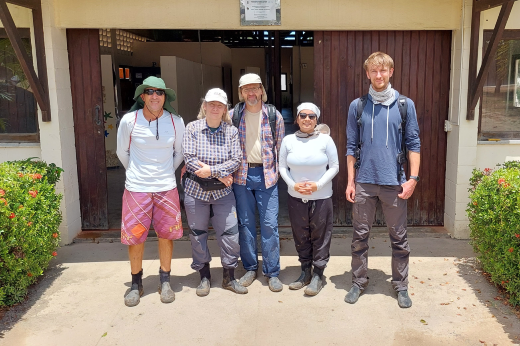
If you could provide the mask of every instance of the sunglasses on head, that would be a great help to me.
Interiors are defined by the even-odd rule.
[[[161,96],[165,95],[165,91],[163,90],[147,89],[145,89],[143,93],[151,96],[155,92],[157,96]]]
[[[299,113],[300,120],[301,118],[302,120],[306,119],[308,116],[310,120],[315,120],[317,117],[317,115],[313,113],[308,113],[310,114],[304,113]]]

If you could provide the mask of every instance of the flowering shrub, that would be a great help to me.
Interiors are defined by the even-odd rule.
[[[471,180],[470,201],[468,205],[467,212],[470,221],[471,237],[471,242],[485,271],[490,274],[491,281],[506,290],[509,295],[509,302],[513,305],[520,305],[520,162],[514,161],[505,163],[501,169],[493,170],[488,168],[483,171],[474,169]]]
[[[55,192],[55,184],[59,179],[63,170],[53,164],[49,165],[42,161],[33,161],[29,159],[24,161],[5,162],[0,164],[0,306],[12,305],[23,300],[26,294],[28,286],[35,282],[47,267],[50,259],[57,255],[55,251],[59,242],[59,235],[58,228],[62,219],[60,209],[61,195]]]

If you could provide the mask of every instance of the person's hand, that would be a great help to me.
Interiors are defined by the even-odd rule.
[[[203,178],[207,178],[211,175],[211,171],[210,166],[204,163],[199,161],[198,163],[201,168],[194,172],[198,177]]]
[[[347,185],[346,194],[346,198],[348,202],[354,203],[355,195],[355,185],[353,184],[349,184]]]
[[[401,185],[403,188],[403,189],[402,193],[398,194],[398,197],[405,200],[410,198],[412,195],[417,184],[417,181],[413,179],[411,179]]]
[[[183,177],[186,172],[186,165],[184,165],[181,170],[181,179]]]
[[[317,191],[317,185],[315,182],[311,182],[307,181],[307,182],[296,183],[295,186],[295,190],[300,193],[306,195],[310,195],[314,192]]]
[[[217,179],[219,180],[227,186],[225,187],[230,187],[233,182],[233,177],[232,175],[228,175],[228,176],[220,178]]]

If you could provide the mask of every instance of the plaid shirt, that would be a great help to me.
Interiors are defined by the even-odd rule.
[[[277,138],[276,143],[276,152],[273,154],[273,141],[271,129],[269,124],[268,111],[264,103],[262,103],[261,139],[263,169],[266,187],[269,188],[273,186],[277,183],[279,175],[278,156],[282,140],[285,134],[283,117],[277,110],[276,125],[276,134]],[[239,126],[238,132],[240,140],[240,144],[242,151],[242,156],[239,168],[234,175],[234,183],[241,185],[246,185],[246,181],[248,169],[247,162],[247,155],[245,146],[246,128],[245,118],[242,116]],[[245,102],[244,105],[240,110],[240,112],[244,112],[245,106]],[[233,110],[230,111],[232,117]]]
[[[183,153],[187,171],[192,173],[201,168],[197,163],[200,161],[210,166],[211,170],[211,178],[220,178],[228,176],[237,170],[241,159],[241,155],[238,137],[238,132],[236,128],[230,124],[222,122],[217,130],[213,134],[207,124],[205,119],[200,119],[192,122],[187,125],[184,133],[183,144]],[[211,191],[203,191],[198,183],[190,179],[185,179],[185,193],[200,200],[209,201],[211,197],[216,200],[229,194],[232,190],[232,186],[223,189]]]

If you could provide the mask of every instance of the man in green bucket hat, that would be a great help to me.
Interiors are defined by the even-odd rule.
[[[179,198],[175,177],[175,170],[183,163],[182,142],[185,128],[183,120],[170,104],[176,97],[174,90],[167,88],[162,78],[148,77],[136,90],[134,98],[136,102],[128,113],[123,116],[118,129],[117,140],[117,154],[126,170],[125,190],[123,196],[121,232],[121,242],[129,246],[129,257],[131,266],[132,282],[124,298],[125,305],[132,306],[139,304],[143,291],[142,278],[143,274],[142,263],[145,241],[152,223],[158,238],[158,246],[160,262],[159,274],[160,278],[159,291],[161,303],[171,303],[176,298],[170,284],[171,259],[173,248],[173,240],[181,237],[183,233]]]

